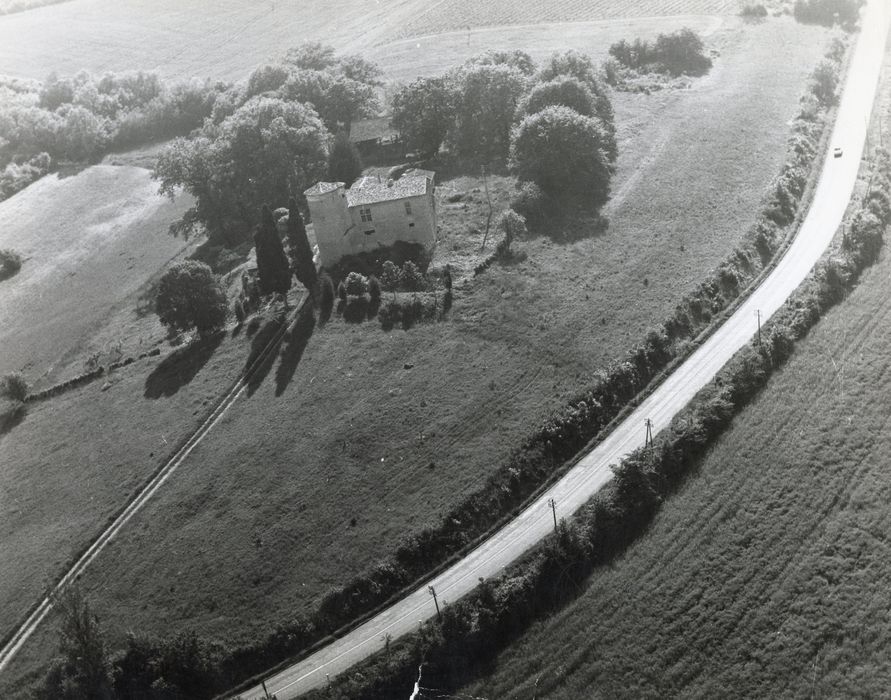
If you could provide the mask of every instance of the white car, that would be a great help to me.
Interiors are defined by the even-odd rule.
[[[841,147],[835,147],[833,151],[833,156],[834,158],[838,158],[842,157],[843,153],[843,151]]]

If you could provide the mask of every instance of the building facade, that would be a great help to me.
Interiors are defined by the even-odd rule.
[[[326,267],[332,265],[344,256],[369,251],[401,241],[419,244],[432,251],[436,240],[436,217],[434,193],[434,172],[413,170],[396,180],[383,181],[376,177],[366,176],[355,182],[348,190],[342,182],[320,182],[304,192],[310,212],[321,264]]]

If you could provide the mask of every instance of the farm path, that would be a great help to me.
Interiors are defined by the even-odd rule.
[[[797,237],[772,273],[724,324],[644,402],[594,450],[583,457],[567,475],[540,496],[517,517],[463,559],[348,634],[310,656],[266,680],[267,689],[283,700],[324,684],[326,676],[338,674],[382,648],[386,637],[396,638],[414,631],[419,623],[435,615],[434,602],[427,589],[433,584],[441,601],[454,601],[472,590],[480,577],[492,578],[550,532],[552,527],[548,501],[554,498],[563,517],[576,511],[613,476],[609,467],[643,443],[643,422],[649,418],[660,431],[754,334],[756,310],[769,319],[806,276],[835,235],[855,185],[882,63],[891,9],[880,0],[869,1],[844,88],[831,143],[844,149],[845,157],[825,160],[814,199]],[[245,697],[265,698],[263,687],[253,687]]]

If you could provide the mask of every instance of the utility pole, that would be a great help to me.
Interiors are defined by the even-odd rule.
[[[547,505],[551,508],[553,517],[554,527],[555,532],[557,532],[558,528],[556,516],[556,501],[552,498],[548,498]]]
[[[761,314],[760,309],[756,310],[757,324],[757,340],[759,348],[761,348]]]
[[[441,621],[441,612],[438,603],[437,595],[435,589],[432,585],[428,585],[428,590],[432,596],[434,600],[435,608],[436,606],[437,619]]]
[[[645,421],[646,432],[645,439],[645,448],[650,448],[653,446],[652,421],[649,417]]]

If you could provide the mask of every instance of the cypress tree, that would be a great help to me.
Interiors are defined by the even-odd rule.
[[[254,235],[260,293],[266,295],[275,293],[286,294],[291,285],[291,271],[271,212],[268,206],[264,204],[261,211],[261,222]]]
[[[296,278],[314,295],[317,281],[317,273],[303,220],[297,206],[295,198],[291,197],[289,201],[289,212],[287,230],[287,235],[292,263],[292,267]]]
[[[340,133],[334,140],[330,150],[328,162],[328,170],[329,178],[333,181],[343,181],[348,189],[356,179],[361,176],[363,167],[359,153],[355,145],[349,141],[347,133]]]

